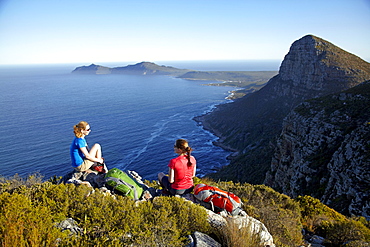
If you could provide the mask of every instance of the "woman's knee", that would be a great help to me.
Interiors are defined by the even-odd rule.
[[[95,143],[92,148],[93,149],[101,150],[101,145],[97,143]]]
[[[165,175],[163,172],[160,172],[158,175],[158,180],[161,181],[162,181],[162,180]]]
[[[89,152],[89,154],[97,158],[101,158],[102,154],[101,148],[100,144],[97,143],[93,145]]]
[[[101,152],[101,148],[100,144],[96,143],[95,143],[90,150],[89,154],[90,153],[92,154],[99,153]]]

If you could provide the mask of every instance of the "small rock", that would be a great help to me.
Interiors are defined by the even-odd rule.
[[[191,242],[186,246],[188,247],[221,247],[221,244],[209,236],[203,233],[195,231],[192,235],[188,236]]]
[[[83,232],[83,230],[79,227],[78,227],[77,223],[74,219],[70,218],[66,218],[68,219],[62,221],[62,222],[56,224],[56,227],[60,228],[62,231],[69,230],[71,233],[71,235],[75,235],[82,234]]]

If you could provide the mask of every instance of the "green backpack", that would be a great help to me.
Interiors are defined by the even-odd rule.
[[[140,199],[142,195],[144,190],[141,184],[139,183],[134,179],[126,173],[117,168],[111,168],[105,176],[105,180],[108,185],[112,187],[116,190],[133,199],[138,200]]]

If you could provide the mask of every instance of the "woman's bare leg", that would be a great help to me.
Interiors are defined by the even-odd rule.
[[[97,144],[94,144],[90,151],[90,154],[96,158],[102,158],[102,154],[101,145],[96,143]],[[108,169],[104,161],[103,165],[104,163],[104,170],[106,174],[108,171]]]
[[[98,143],[94,144],[92,148],[90,149],[89,154],[95,157],[96,158],[101,159],[102,157],[102,152],[100,144],[96,144]]]

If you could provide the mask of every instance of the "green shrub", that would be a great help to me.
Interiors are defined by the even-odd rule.
[[[305,196],[299,196],[295,199],[299,204],[301,209],[302,219],[302,223],[304,228],[312,232],[316,232],[320,234],[318,231],[322,221],[331,221],[329,222],[338,221],[342,221],[346,219],[344,216],[332,209],[322,203],[317,199],[307,195]]]
[[[370,241],[370,229],[366,228],[361,222],[354,220],[350,219],[348,220],[331,222],[327,221],[323,222],[322,227],[325,233],[326,241],[333,245],[343,245],[344,243],[348,243],[356,241],[361,242]]]
[[[51,246],[55,245],[58,238],[65,238],[67,234],[62,232],[54,226],[54,214],[46,207],[35,204],[26,196],[19,194],[10,194],[6,192],[0,194],[0,240],[2,246]]]
[[[332,244],[334,246],[339,246],[348,243],[346,246],[355,246],[354,243],[359,243],[365,241],[370,241],[370,230],[367,226],[368,222],[362,217],[354,218],[350,219],[323,204],[317,199],[307,196],[300,196],[295,200],[300,203],[302,217],[302,221],[304,228],[318,235],[325,237],[328,244]]]
[[[247,228],[239,229],[234,224],[229,224],[222,232],[218,232],[209,226],[205,210],[200,206],[176,197],[158,197],[149,202],[136,202],[128,198],[106,194],[83,185],[63,184],[57,185],[50,182],[41,182],[41,177],[31,174],[26,180],[16,175],[8,179],[0,178],[0,240],[1,246],[135,246],[184,246],[187,241],[186,236],[196,231],[216,236],[224,246],[258,246],[259,239],[248,233]],[[349,219],[323,204],[317,199],[307,196],[301,196],[294,200],[285,195],[279,193],[267,186],[235,183],[231,182],[216,182],[209,179],[194,178],[195,184],[202,183],[216,186],[224,190],[232,192],[240,197],[244,203],[243,208],[249,215],[261,221],[267,228],[273,237],[276,246],[296,246],[302,243],[301,229],[304,228],[324,237],[333,246],[348,244],[345,246],[365,246],[366,241],[370,241],[369,223],[362,217]],[[82,234],[74,235],[67,231],[62,231],[55,225],[68,218],[74,219],[82,230]],[[146,181],[152,187],[159,188],[158,183]]]
[[[151,202],[137,202],[121,196],[112,196],[102,193],[98,190],[92,191],[88,186],[77,186],[70,184],[55,185],[49,182],[28,186],[20,185],[11,189],[11,193],[5,192],[0,194],[1,209],[0,214],[0,236],[2,246],[52,246],[57,244],[61,246],[123,246],[127,245],[142,246],[182,246],[186,241],[186,236],[197,230],[206,233],[211,233],[211,229],[207,221],[206,212],[199,206],[175,197],[159,197]],[[79,236],[70,236],[68,231],[64,233],[54,225],[68,218],[73,218],[83,230],[83,234]]]

